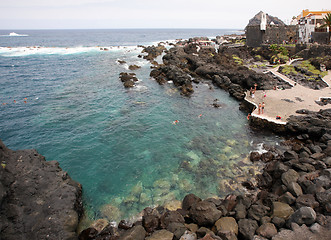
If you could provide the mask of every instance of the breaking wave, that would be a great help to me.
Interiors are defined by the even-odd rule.
[[[67,55],[84,53],[95,52],[112,52],[116,53],[119,52],[126,53],[142,51],[137,47],[127,47],[123,46],[109,47],[102,47],[98,46],[94,47],[48,47],[34,46],[32,47],[0,47],[0,56],[7,57],[18,57],[34,55]]]
[[[2,37],[26,37],[30,35],[25,34],[20,34],[13,32],[12,32],[7,35],[0,35]]]

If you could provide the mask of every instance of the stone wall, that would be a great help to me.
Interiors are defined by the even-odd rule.
[[[330,33],[326,32],[312,32],[312,41],[315,42],[319,43],[320,44],[328,44],[328,39],[329,35],[328,34]]]
[[[294,42],[298,39],[298,35],[297,26],[292,25],[284,26],[273,25],[269,25],[265,31],[261,31],[259,26],[247,26],[246,29],[247,46],[252,47],[257,47],[261,45],[262,44],[281,44],[284,42],[282,41],[290,42]]]
[[[331,54],[331,46],[329,45],[324,45],[306,44],[297,44],[296,47],[296,55],[305,59],[313,58],[315,57],[319,57],[330,56]]]

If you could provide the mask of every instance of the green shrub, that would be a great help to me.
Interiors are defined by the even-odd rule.
[[[291,75],[295,75],[299,73],[295,70],[294,66],[289,65],[285,65],[281,67],[280,67],[279,71],[284,74]]]
[[[234,58],[235,63],[237,63],[239,65],[243,65],[243,60],[237,56],[236,55],[232,55],[233,60]]]
[[[319,70],[314,67],[316,66],[314,66],[309,62],[311,61],[305,60],[307,61],[302,61],[299,65],[299,67],[306,70],[310,72],[316,77],[318,77],[320,75],[322,77],[326,76],[329,73],[327,72],[322,72]]]
[[[288,50],[284,47],[281,45],[275,44],[271,44],[269,47],[270,50],[275,54],[279,54],[283,55],[288,56]]]
[[[290,58],[286,55],[284,55],[280,53],[277,54],[272,56],[271,59],[271,63],[275,64],[276,62],[276,64],[279,63],[279,59],[281,64],[282,62],[282,64],[287,62],[289,59]]]

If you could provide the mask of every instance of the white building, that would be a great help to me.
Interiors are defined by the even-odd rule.
[[[297,23],[299,26],[298,33],[299,43],[310,43],[313,41],[312,38],[312,33],[315,32],[327,32],[329,28],[320,28],[324,23],[324,17],[329,13],[331,13],[331,11],[325,10],[327,11],[311,11],[307,10],[303,10],[301,14],[296,18],[292,20],[292,23]]]

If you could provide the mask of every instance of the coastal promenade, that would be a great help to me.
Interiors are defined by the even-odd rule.
[[[292,115],[300,115],[296,113],[297,110],[304,109],[312,111],[318,111],[321,109],[326,109],[331,107],[328,105],[324,105],[322,106],[316,103],[316,101],[320,101],[320,98],[331,98],[331,71],[329,70],[328,74],[323,79],[328,85],[328,87],[318,90],[314,90],[310,88],[297,84],[292,80],[277,71],[279,66],[276,68],[271,68],[268,70],[278,77],[289,83],[293,88],[282,90],[279,89],[275,90],[257,90],[253,99],[247,90],[245,100],[255,105],[256,109],[250,114],[254,117],[262,118],[275,123],[282,124],[286,124],[287,118]],[[265,108],[263,113],[258,114],[258,104],[263,102],[265,103]],[[275,116],[279,116],[282,118],[277,120]],[[266,97],[263,96],[265,92]]]

